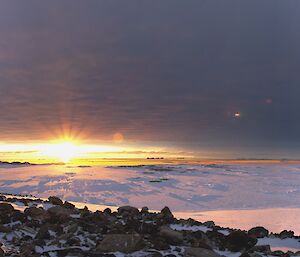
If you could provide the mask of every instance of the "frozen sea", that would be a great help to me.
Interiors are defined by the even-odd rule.
[[[300,164],[200,164],[196,165],[186,164],[176,164],[170,165],[162,164],[160,165],[148,165],[133,167],[105,167],[101,166],[85,167],[75,167],[64,165],[38,165],[28,166],[0,165],[0,192],[16,194],[31,194],[37,197],[46,198],[51,195],[56,195],[66,200],[88,204],[111,206],[130,205],[138,207],[148,206],[151,210],[159,210],[167,205],[179,217],[191,217],[200,221],[213,220],[219,225],[246,229],[258,225],[265,226],[274,232],[278,232],[284,229],[291,229],[300,235],[300,227],[299,223],[300,211]]]

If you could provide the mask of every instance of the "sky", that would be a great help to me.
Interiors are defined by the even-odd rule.
[[[79,139],[89,144],[101,144],[119,146],[137,146],[141,149],[169,149],[206,156],[246,158],[251,157],[297,158],[300,153],[300,50],[300,1],[259,0],[233,1],[197,0],[183,1],[175,0],[153,1],[140,0],[118,1],[85,1],[69,0],[35,1],[31,0],[23,1],[7,0],[0,3],[0,144],[31,144],[35,142],[45,142],[62,137]],[[123,140],[117,140],[119,134]]]

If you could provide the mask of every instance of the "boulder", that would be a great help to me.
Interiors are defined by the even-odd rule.
[[[118,214],[124,216],[135,216],[139,214],[139,210],[135,207],[129,206],[121,206],[123,207],[119,207],[118,210]]]
[[[8,226],[6,226],[0,225],[0,232],[3,233],[8,233],[12,232],[12,228]]]
[[[207,221],[203,223],[203,225],[209,228],[213,228],[215,225],[214,221]]]
[[[294,236],[294,232],[293,231],[289,231],[286,230],[282,231],[279,235],[279,237],[282,239],[289,238],[293,238]]]
[[[144,247],[143,238],[138,234],[109,234],[105,236],[105,237],[100,243],[97,247],[97,250],[101,252],[116,252],[129,253],[140,250]]]
[[[74,209],[75,207],[75,205],[67,201],[65,201],[63,205],[63,207],[67,208],[68,209]]]
[[[34,220],[43,220],[47,218],[47,214],[45,210],[41,208],[33,207],[29,207],[24,210],[24,214],[27,216],[29,216]]]
[[[253,237],[256,238],[260,238],[267,237],[269,235],[269,231],[263,227],[259,226],[257,227],[252,228],[248,231],[248,235]]]
[[[142,207],[141,212],[143,214],[147,214],[149,211],[148,207]]]
[[[56,206],[49,208],[46,212],[50,214],[50,216],[62,219],[68,218],[72,212],[72,210],[65,208],[61,206]]]
[[[168,207],[164,207],[161,211],[161,212],[157,214],[156,219],[157,217],[157,222],[161,224],[169,224],[174,222],[174,217],[172,213]]]
[[[184,253],[184,257],[220,257],[222,256],[218,254],[212,250],[210,250],[202,248],[186,248]]]
[[[42,225],[35,237],[37,239],[50,239],[49,226],[48,224],[44,224],[46,225]]]
[[[59,198],[55,196],[50,196],[48,199],[51,204],[56,205],[62,206],[63,205],[63,201]]]
[[[14,209],[12,205],[7,203],[0,203],[0,224],[6,224],[10,222],[11,222],[11,217],[14,211]]]
[[[0,203],[0,213],[3,214],[9,214],[9,215],[13,213],[14,209],[12,205],[7,203]]]
[[[231,251],[236,252],[244,250],[247,250],[251,248],[257,243],[257,239],[249,236],[246,232],[238,230],[232,232],[227,236],[225,238],[225,246]]]
[[[258,252],[266,254],[271,254],[271,249],[270,245],[258,245],[254,246],[252,249],[251,247],[251,251]]]
[[[183,236],[181,232],[177,231],[176,231],[172,229],[168,226],[162,226],[160,229],[159,234],[162,238],[166,239],[167,242],[171,244],[181,244],[183,241]]]
[[[263,256],[257,253],[252,253],[244,252],[246,253],[242,253],[239,257],[261,257]]]

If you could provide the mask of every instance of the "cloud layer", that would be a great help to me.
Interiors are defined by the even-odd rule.
[[[59,1],[43,2],[30,0],[25,3],[10,1],[0,3],[0,141],[12,142],[18,140],[41,140],[59,136],[65,131],[96,141],[111,140],[113,133],[123,133],[127,142],[141,142],[147,144],[162,142],[166,144],[191,148],[208,147],[230,147],[266,149],[277,148],[298,151],[300,139],[300,85],[299,69],[300,59],[298,48],[300,42],[299,23],[300,3],[293,1],[213,1],[166,1],[154,3],[143,1],[90,1],[86,3],[79,1]],[[233,114],[238,111],[243,115],[240,119],[234,119]]]

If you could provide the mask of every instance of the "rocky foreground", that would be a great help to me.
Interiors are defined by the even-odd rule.
[[[234,230],[217,226],[212,222],[201,223],[191,219],[185,220],[177,220],[167,206],[157,213],[150,212],[146,206],[140,210],[130,206],[124,206],[113,212],[108,208],[102,211],[91,212],[88,208],[78,209],[72,203],[64,202],[56,197],[50,197],[47,201],[39,199],[19,198],[8,196],[0,195],[0,257],[4,256],[25,257],[38,257],[42,256],[49,257],[114,256],[146,256],[159,257],[164,256],[207,257],[230,256],[250,257],[269,256],[300,256],[300,253],[272,251],[269,245],[257,245],[259,238],[291,238],[299,240],[292,231],[284,231],[279,234],[271,234],[264,227],[257,227],[248,231]]]

